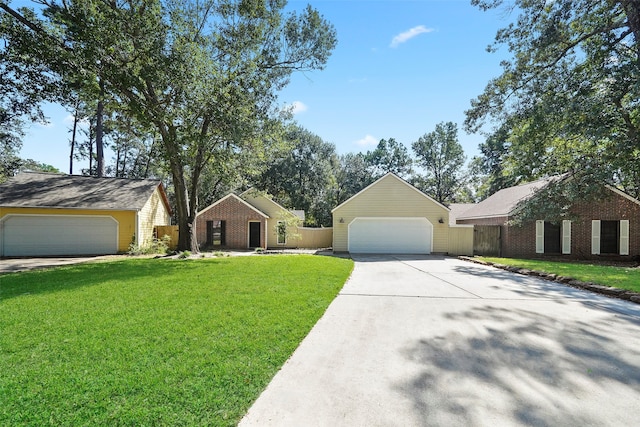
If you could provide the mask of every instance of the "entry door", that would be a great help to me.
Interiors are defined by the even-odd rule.
[[[261,222],[249,222],[249,247],[252,248],[260,247],[261,226]]]

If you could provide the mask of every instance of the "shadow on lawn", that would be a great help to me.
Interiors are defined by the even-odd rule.
[[[179,271],[193,268],[193,262],[219,263],[221,261],[215,259],[199,260],[180,260],[133,259],[118,261],[76,264],[48,269],[6,274],[0,276],[0,301],[24,295],[33,295],[72,290],[78,288],[99,285],[109,281],[124,281],[148,277],[154,277],[179,274]]]
[[[446,424],[469,425],[502,424],[494,417],[500,413],[502,421],[522,425],[552,426],[561,425],[628,425],[634,418],[640,396],[640,346],[637,341],[640,325],[637,318],[616,316],[615,330],[611,328],[613,315],[607,314],[587,323],[575,317],[565,317],[560,306],[553,307],[559,316],[527,310],[484,306],[443,315],[443,324],[471,323],[484,332],[466,336],[452,328],[435,339],[422,339],[405,348],[402,354],[409,361],[422,366],[421,373],[395,386],[413,403],[417,418],[424,420],[423,425],[442,425]]]

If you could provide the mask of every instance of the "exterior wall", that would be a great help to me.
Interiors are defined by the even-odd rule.
[[[101,216],[110,216],[118,222],[118,252],[127,252],[134,238],[136,231],[136,211],[120,211],[98,210],[68,209],[29,208],[0,208],[0,218],[10,214],[35,215],[63,215],[72,216],[70,215]]]
[[[608,196],[600,201],[576,204],[571,210],[571,214],[579,218],[571,223],[571,254],[560,255],[555,253],[553,257],[561,257],[569,259],[611,259],[613,255],[591,255],[591,246],[592,220],[629,220],[629,256],[618,256],[613,258],[626,259],[640,256],[640,205],[619,194],[612,191],[607,192]],[[525,224],[521,227],[517,227],[504,225],[506,218],[498,218],[478,220],[459,220],[458,223],[474,223],[480,225],[502,225],[502,255],[506,257],[519,258],[537,258],[545,255],[536,253],[536,237],[535,222]]]
[[[474,239],[474,227],[469,225],[470,226],[449,226],[449,240],[448,253],[451,255],[464,255],[471,256],[473,255]]]
[[[203,248],[206,244],[206,222],[212,220],[225,220],[225,237],[226,243],[225,248],[242,249],[247,249],[249,246],[249,221],[256,221],[261,223],[260,247],[265,247],[265,231],[267,228],[267,221],[264,216],[249,207],[234,197],[229,197],[216,205],[198,214],[196,221],[196,233],[198,244]]]
[[[338,252],[348,251],[348,225],[355,217],[425,217],[433,224],[433,241],[432,252],[439,253],[447,253],[449,249],[449,211],[445,208],[422,194],[416,189],[392,175],[387,175],[333,211],[333,251]]]
[[[327,248],[332,247],[333,235],[333,228],[320,228],[298,227],[296,233],[299,237],[292,240],[291,244],[295,244],[299,248],[308,248],[312,249],[321,248]]]
[[[171,218],[166,206],[161,196],[158,188],[155,190],[138,214],[138,244],[144,244],[150,242],[153,238],[153,234],[154,226],[162,226],[171,224]]]
[[[294,219],[296,218],[293,214],[277,203],[260,193],[253,193],[250,191],[242,194],[242,198],[262,212],[269,216],[267,223],[267,248],[285,248],[308,247],[302,240],[299,235],[298,228],[296,224],[300,224],[301,221]],[[288,220],[290,224],[287,229],[287,234],[291,236],[286,238],[286,244],[278,244],[277,227],[277,221]]]

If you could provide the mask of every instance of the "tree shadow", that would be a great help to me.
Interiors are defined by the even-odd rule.
[[[204,262],[201,260],[122,260],[122,261],[87,263],[61,266],[53,268],[6,274],[0,275],[0,301],[26,295],[35,295],[72,290],[78,288],[95,286],[108,282],[127,281],[133,279],[158,277],[163,275],[174,274],[178,271],[186,269],[193,269],[193,262]],[[219,263],[219,260],[207,259],[206,263]]]
[[[408,363],[419,364],[419,374],[395,384],[397,390],[411,400],[417,416],[427,425],[441,425],[453,422],[458,425],[479,425],[496,424],[496,419],[491,420],[497,413],[510,424],[546,426],[571,425],[630,425],[640,399],[640,319],[632,317],[617,316],[607,313],[587,322],[576,317],[575,311],[565,316],[562,308],[553,303],[544,313],[521,309],[507,309],[486,305],[473,307],[463,312],[443,314],[443,325],[473,325],[475,332],[470,335],[453,328],[432,339],[421,339],[400,351]]]

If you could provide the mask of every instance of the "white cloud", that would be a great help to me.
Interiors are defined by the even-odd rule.
[[[307,105],[300,101],[295,101],[290,105],[291,111],[291,113],[294,115],[307,111],[308,109]]]
[[[434,31],[434,29],[425,27],[424,25],[420,25],[412,28],[395,36],[392,40],[390,46],[391,48],[395,48],[413,38],[421,34],[425,33],[429,33]]]
[[[66,125],[72,126],[74,121],[74,116],[73,114],[69,114],[63,119],[63,123]],[[86,125],[90,124],[88,118],[84,118],[79,121],[80,126]]]
[[[378,144],[378,139],[371,135],[367,134],[364,138],[361,139],[356,141],[355,144],[361,147],[363,147],[374,146]]]

